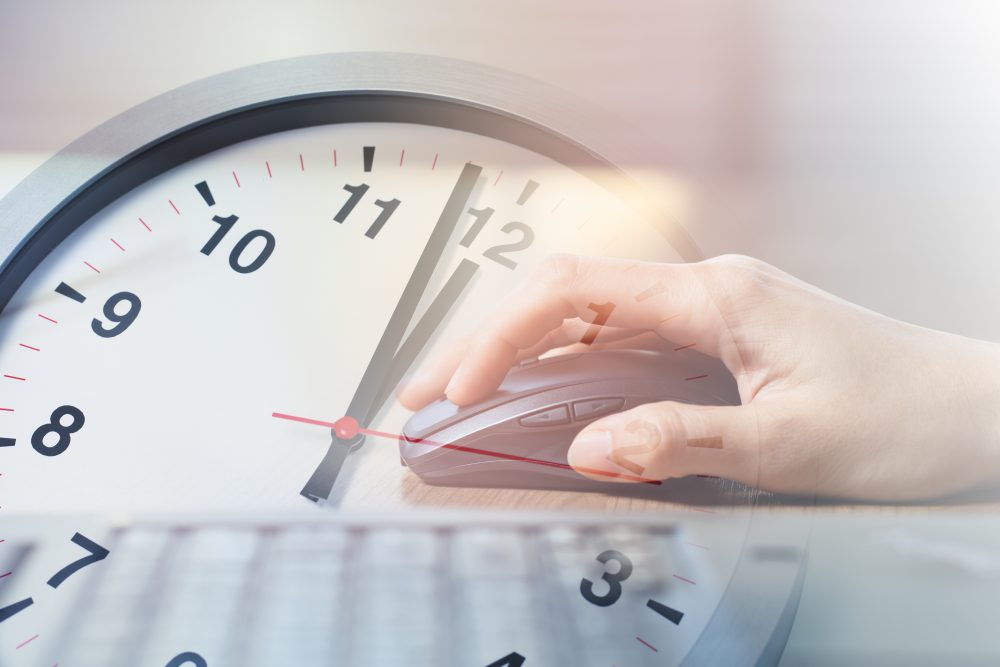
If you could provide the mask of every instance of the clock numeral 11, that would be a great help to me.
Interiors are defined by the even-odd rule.
[[[369,184],[362,183],[361,185],[355,185],[345,184],[342,188],[350,194],[349,198],[334,217],[335,222],[344,223],[348,217],[369,190]],[[365,233],[368,238],[375,239],[378,234],[401,203],[399,199],[385,200],[376,199],[374,204],[383,210],[378,215]]]

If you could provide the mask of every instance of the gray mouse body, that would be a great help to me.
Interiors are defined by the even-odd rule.
[[[443,398],[415,413],[405,426],[400,448],[402,462],[426,482],[435,485],[572,490],[608,490],[610,482],[593,481],[565,467],[569,445],[580,430],[593,420],[647,403],[668,400],[707,405],[740,405],[739,395],[735,380],[720,360],[690,350],[662,353],[640,350],[605,350],[526,361],[511,370],[496,393],[478,404],[460,407]],[[546,466],[538,461],[556,463]]]

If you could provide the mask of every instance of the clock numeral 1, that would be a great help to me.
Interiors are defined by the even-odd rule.
[[[589,303],[587,308],[595,311],[595,316],[590,327],[587,330],[585,334],[581,339],[582,344],[590,345],[594,342],[600,330],[607,322],[615,308],[616,304],[609,302],[603,304]]]
[[[355,185],[345,184],[342,188],[350,194],[349,198],[334,217],[335,222],[344,223],[357,205],[369,190],[369,184],[362,183],[361,185]],[[397,199],[390,200],[375,200],[374,204],[382,210],[365,233],[368,238],[375,239],[378,234],[396,210],[401,202]]]

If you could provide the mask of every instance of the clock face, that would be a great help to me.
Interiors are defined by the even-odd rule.
[[[281,510],[306,516],[324,510],[302,498],[360,498],[341,512],[398,498],[402,472],[395,438],[372,437],[352,455],[369,466],[323,486],[331,423],[345,416],[371,433],[398,434],[409,415],[391,400],[387,389],[422,356],[438,354],[480,322],[552,252],[660,261],[697,259],[674,229],[638,206],[621,173],[583,147],[528,120],[440,96],[342,91],[261,100],[150,140],[99,174],[49,212],[12,253],[0,275],[0,356],[3,511],[16,515],[49,515]],[[656,568],[655,558],[675,559],[672,592],[637,614],[637,636],[603,641],[603,655],[651,665],[679,664],[704,634],[730,586],[752,527],[750,505],[723,505],[686,512],[683,536],[665,549],[626,548],[604,540],[564,546],[560,563],[568,579],[598,582],[575,600],[598,626],[617,582]],[[113,564],[114,550],[80,533],[48,560],[77,560],[85,549],[91,569]],[[11,644],[32,625],[31,610],[4,608],[0,637]],[[58,591],[45,604],[58,607]]]

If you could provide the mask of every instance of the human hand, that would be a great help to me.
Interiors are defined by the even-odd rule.
[[[700,351],[720,358],[737,380],[742,406],[698,406],[668,401],[649,404],[595,421],[579,433],[568,454],[573,468],[622,472],[614,450],[633,445],[640,434],[647,453],[629,456],[647,478],[663,479],[694,474],[722,476],[775,492],[888,500],[906,500],[937,497],[1000,481],[1000,346],[902,323],[839,299],[758,260],[733,254],[691,264],[669,264],[555,255],[468,339],[428,364],[399,390],[399,401],[414,411],[444,394],[460,406],[488,397],[516,361],[579,343],[595,312],[587,304],[612,302],[617,306],[598,338],[605,345],[674,349],[675,342],[694,343]],[[689,447],[687,442],[721,438],[721,448]],[[661,292],[641,301],[635,297],[656,285]]]

